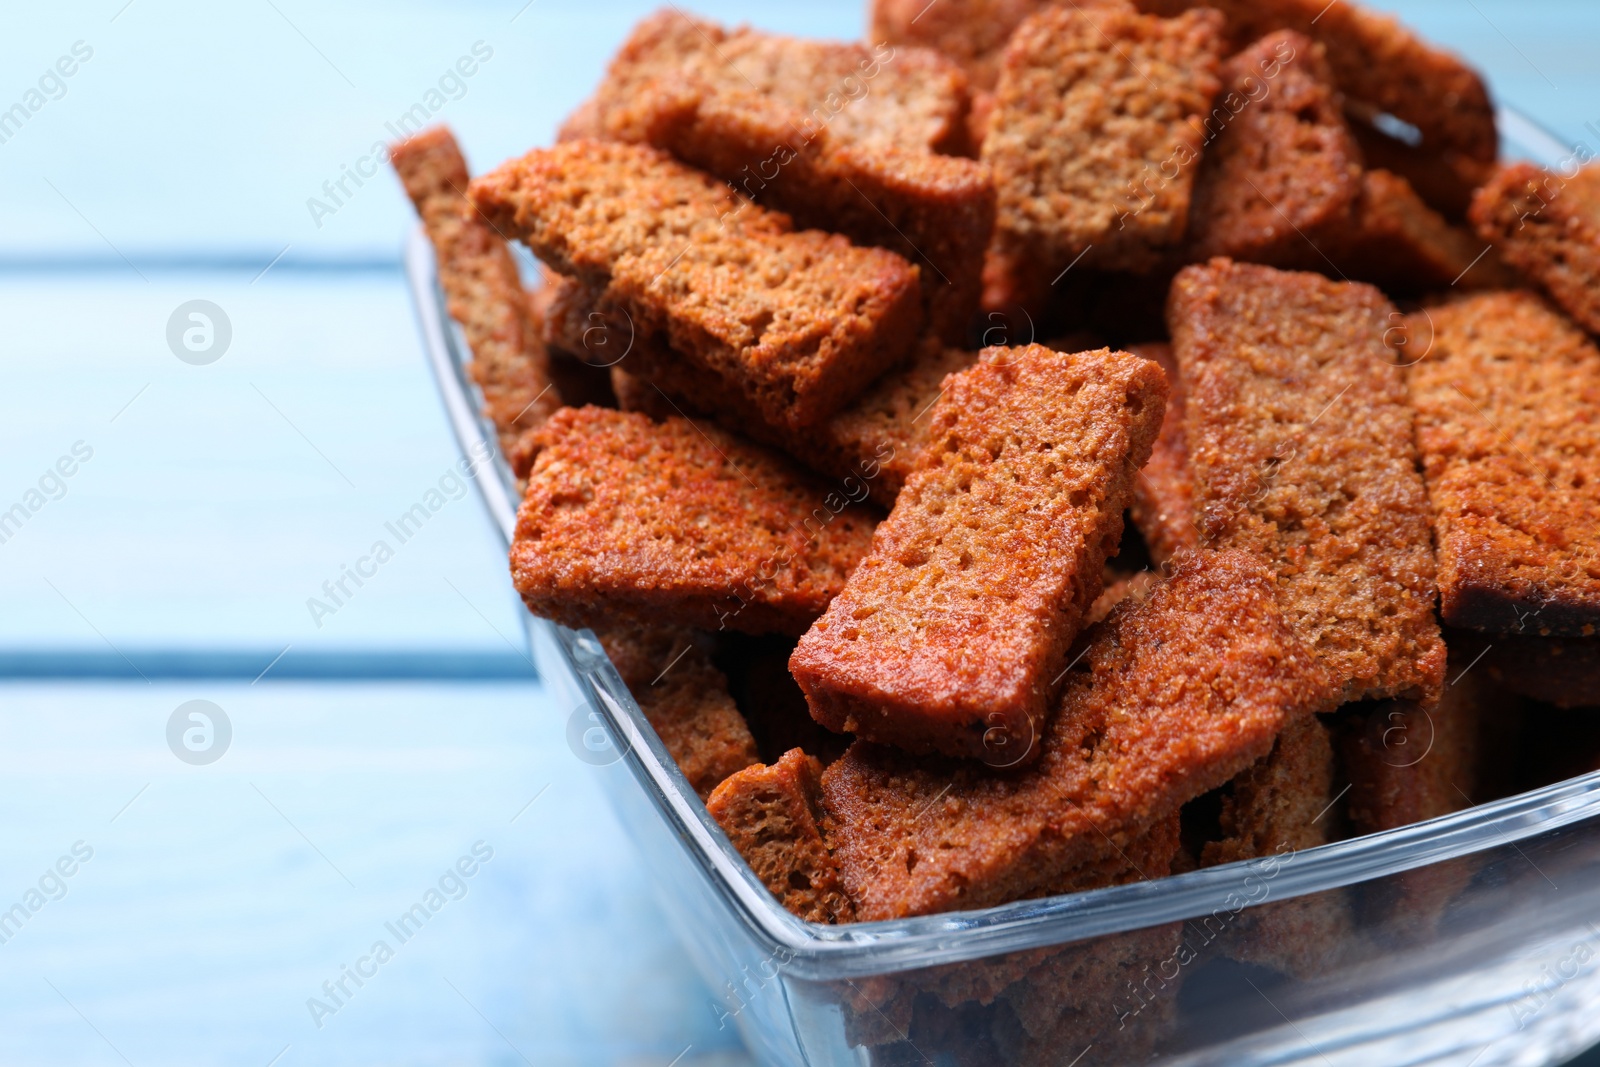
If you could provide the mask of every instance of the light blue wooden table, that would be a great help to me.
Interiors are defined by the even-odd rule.
[[[0,108],[10,106],[63,57],[84,57],[0,149],[0,510],[38,489],[49,501],[0,545],[0,909],[40,892],[40,909],[0,931],[0,1064],[737,1064],[744,1056],[661,923],[649,882],[564,734],[567,710],[530,676],[503,559],[475,500],[446,480],[456,457],[420,354],[396,255],[411,213],[386,173],[352,187],[332,214],[308,208],[464,55],[487,53],[473,76],[450,84],[435,117],[453,124],[480,167],[542,142],[593,83],[613,45],[652,3],[550,0],[455,3],[104,1],[8,9],[0,47]],[[1385,5],[1488,69],[1496,92],[1567,138],[1600,150],[1600,4],[1496,0],[1419,0]],[[443,483],[442,502],[423,530],[328,616],[307,609],[401,514]],[[696,5],[709,16],[813,35],[855,36],[864,20],[858,3]],[[233,331],[226,354],[206,367],[178,361],[165,336],[173,311],[195,298],[221,306]],[[226,755],[200,767],[175,757],[165,734],[174,709],[192,699],[221,706],[233,727]],[[387,928],[475,847],[494,851],[413,937],[401,944]],[[356,986],[344,966],[373,972]],[[372,962],[381,939],[394,958]]]

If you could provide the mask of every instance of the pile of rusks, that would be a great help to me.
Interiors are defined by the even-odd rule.
[[[1326,0],[938,0],[877,0],[866,43],[824,43],[718,26],[670,9],[641,22],[558,140],[472,180],[448,131],[426,131],[391,155],[436,247],[440,278],[507,456],[525,485],[510,570],[532,612],[595,632],[694,790],[774,895],[804,919],[836,924],[978,908],[1286,852],[1445,814],[1506,791],[1600,765],[1576,740],[1554,762],[1517,756],[1600,688],[1600,275],[1600,169],[1501,165],[1491,99],[1476,72],[1383,16]],[[507,241],[522,241],[545,266],[543,284],[525,292]]]

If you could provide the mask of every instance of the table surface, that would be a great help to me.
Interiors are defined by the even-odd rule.
[[[348,183],[332,213],[312,208],[416,103],[453,125],[480,168],[550,139],[557,123],[590,89],[616,43],[653,2],[316,3],[301,0],[215,5],[169,0],[102,0],[10,10],[0,46],[2,110],[67,54],[82,60],[0,149],[0,510],[41,487],[47,501],[0,548],[0,907],[22,897],[63,854],[93,852],[0,951],[0,1061],[9,1064],[736,1064],[747,1060],[659,917],[650,884],[585,766],[566,747],[564,710],[544,691],[525,660],[520,615],[492,529],[453,467],[458,459],[422,357],[397,258],[412,213],[389,175]],[[1600,148],[1600,5],[1584,2],[1420,0],[1380,4],[1485,68],[1498,98],[1536,117],[1564,140]],[[706,16],[814,36],[857,36],[860,3],[697,4]],[[176,707],[197,698],[224,708],[233,737],[219,762],[194,767],[174,757],[165,732]],[[224,357],[205,367],[179,362],[166,342],[173,311],[194,298],[221,306],[233,333]],[[438,500],[426,525],[330,613],[311,606],[418,501]],[[404,945],[384,931],[444,877],[448,903]],[[395,954],[360,985],[308,1007],[381,939]],[[478,71],[430,97],[448,68],[477,49]],[[472,849],[493,852],[467,879],[446,872]],[[77,449],[70,478],[46,475]]]

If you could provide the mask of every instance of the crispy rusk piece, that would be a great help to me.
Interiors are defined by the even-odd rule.
[[[1477,193],[1469,214],[1480,237],[1495,243],[1509,263],[1539,284],[1573,319],[1592,333],[1600,333],[1600,165],[1591,163],[1570,176],[1556,175],[1526,163],[1505,166]]]
[[[945,346],[933,337],[922,338],[909,361],[885,374],[842,410],[815,426],[798,432],[770,423],[724,378],[689,362],[658,337],[635,332],[626,315],[605,305],[598,291],[571,278],[559,281],[546,328],[551,344],[586,345],[596,358],[619,359],[612,371],[619,407],[662,418],[672,414],[713,417],[725,427],[781,449],[813,469],[840,480],[839,488],[856,500],[864,493],[883,507],[892,507],[929,436],[932,406],[939,399],[945,377],[972,366],[978,353]]]
[[[519,478],[525,476],[531,457],[531,435],[563,402],[550,377],[549,357],[541,339],[540,325],[524,291],[516,264],[504,240],[473,208],[467,196],[469,178],[466,163],[449,129],[438,125],[392,147],[389,158],[419,214],[435,251],[439,278],[452,317],[460,323],[473,357],[468,368],[484,395],[484,413],[498,430],[501,449]]]
[[[1496,251],[1463,228],[1452,225],[1423,201],[1405,179],[1385,171],[1369,170],[1362,177],[1362,191],[1351,226],[1326,229],[1311,236],[1319,251],[1329,258],[1311,266],[1327,267],[1331,261],[1336,270],[1396,292],[1422,292],[1454,286],[1463,289],[1506,287],[1516,282]]]
[[[651,144],[728,181],[745,196],[793,215],[798,225],[842,233],[858,243],[887,248],[921,265],[928,320],[948,343],[963,343],[978,305],[984,251],[994,230],[995,190],[989,171],[975,161],[941,154],[966,145],[967,78],[951,61],[930,50],[801,40],[742,28],[733,31],[665,9],[641,22],[614,60],[584,123],[605,139]]]
[[[1566,638],[1517,635],[1497,635],[1484,655],[1481,666],[1490,678],[1510,692],[1564,709],[1600,707],[1600,638]]]
[[[1333,744],[1328,730],[1314,714],[1292,721],[1278,737],[1271,753],[1234,779],[1229,792],[1222,800],[1221,827],[1223,838],[1206,843],[1201,853],[1201,866],[1211,866],[1321,846],[1329,841],[1330,809],[1335,799]]]
[[[646,146],[573,142],[532,152],[471,183],[473,200],[496,228],[521,238],[553,269],[604,289],[605,301],[630,315],[636,330],[663,335],[674,350],[731,381],[772,423],[797,429],[823,420],[909,352],[922,316],[917,269],[892,252],[852,246],[845,238],[816,231],[795,232],[788,217],[750,204],[721,183]]]
[[[1040,759],[1023,771],[999,771],[969,762],[914,758],[888,747],[859,742],[823,777],[824,803],[834,822],[831,841],[860,918],[867,920],[991,906],[1057,883],[1068,871],[1123,849],[1192,798],[1217,787],[1268,754],[1286,723],[1326,703],[1331,681],[1279,610],[1271,570],[1242,552],[1198,553],[1179,562],[1172,577],[1142,601],[1125,604],[1094,632],[1043,739]]]
[[[1148,549],[1153,563],[1161,565],[1182,551],[1200,548],[1200,537],[1193,513],[1193,487],[1185,436],[1185,389],[1170,343],[1131,346],[1131,352],[1160,364],[1168,379],[1169,395],[1161,430],[1153,446],[1151,455],[1134,486],[1129,512]]]
[[[1293,30],[1323,43],[1337,83],[1346,96],[1379,112],[1389,113],[1418,128],[1429,151],[1453,150],[1480,161],[1494,161],[1499,147],[1493,107],[1481,75],[1455,55],[1428,45],[1393,18],[1347,0],[1329,4],[1326,0],[1137,0],[1142,9],[1170,16],[1201,5],[1222,11],[1236,48],[1276,30]]]
[[[734,774],[716,788],[706,806],[750,867],[785,908],[806,921],[821,923],[854,922],[854,909],[840,882],[838,865],[828,849],[820,825],[822,817],[819,780],[822,770],[819,761],[794,748],[772,765],[755,764]]]
[[[1432,513],[1444,621],[1452,626],[1490,632],[1592,636],[1600,622],[1600,427],[1600,349],[1585,335],[1531,291],[1511,291],[1468,296],[1427,308],[1433,339],[1427,354],[1406,370]]]
[[[1218,259],[1180,272],[1170,294],[1168,318],[1186,393],[1186,443],[1202,544],[1249,551],[1278,571],[1289,617],[1342,688],[1338,703],[1393,695],[1432,699],[1441,685],[1446,653],[1433,612],[1437,596],[1427,497],[1418,468],[1413,415],[1390,336],[1399,313],[1373,287]]]
[[[1088,265],[1103,270],[1150,270],[1183,239],[1189,216],[1190,195],[1201,147],[1201,123],[1219,87],[1222,21],[1212,10],[1199,10],[1171,19],[1142,15],[1120,0],[1103,0],[1089,5],[1060,5],[1044,9],[1020,25],[1006,52],[981,158],[993,167],[1000,198],[993,255],[988,270],[999,278],[989,288],[1016,293],[1016,303],[1034,307],[1057,277],[1092,249]]]
[[[1304,235],[1350,222],[1361,191],[1362,156],[1345,117],[1322,47],[1302,34],[1282,30],[1258,40],[1223,64],[1223,90],[1205,123],[1209,142],[1196,177],[1189,226],[1189,258],[1202,261],[1216,255],[1278,265],[1312,265],[1321,259]]]
[[[989,350],[975,367],[946,379],[944,396],[932,410],[930,440],[867,556],[829,608],[800,642],[789,664],[819,723],[836,730],[920,752],[972,757],[1006,767],[1033,758],[1067,650],[1101,588],[1103,565],[1118,543],[1131,482],[1149,454],[1166,398],[1164,375],[1152,362],[1108,350],[1067,356],[1037,346]]]
[[[874,518],[766,449],[676,417],[658,423],[640,414],[591,407],[559,411],[543,428],[520,513],[510,561],[514,583],[532,612],[573,626],[614,625],[619,618],[756,633],[804,631],[843,586],[847,576],[868,549]]]
[[[624,624],[597,629],[596,635],[645,715],[697,795],[705,800],[726,777],[759,762],[753,737],[730,695],[726,677],[712,663],[702,636],[687,628],[642,624]]]
[[[1391,172],[1405,179],[1425,202],[1453,225],[1465,222],[1474,194],[1491,179],[1496,169],[1495,163],[1474,159],[1454,150],[1433,150],[1392,137],[1373,124],[1377,114],[1368,108],[1357,105],[1348,108],[1351,128],[1367,167]]]

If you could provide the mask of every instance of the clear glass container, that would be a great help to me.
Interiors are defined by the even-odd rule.
[[[593,636],[528,618],[529,641],[554,705],[605,782],[609,796],[655,878],[662,907],[718,1002],[711,1007],[723,1025],[735,1027],[759,1062],[785,1065],[1048,1064],[1069,1067],[1129,1063],[1389,1067],[1414,1064],[1541,1065],[1558,1063],[1600,1040],[1600,771],[1404,829],[1152,881],[968,912],[836,927],[805,923],[782,909],[735,852],[673,763]],[[425,346],[461,447],[498,449],[464,365],[469,353],[444,309],[428,242],[418,229],[407,242],[405,261]],[[1512,153],[1559,165],[1562,145],[1522,116],[1502,112]],[[510,542],[516,499],[515,480],[502,462],[497,477],[476,479],[489,513]]]

